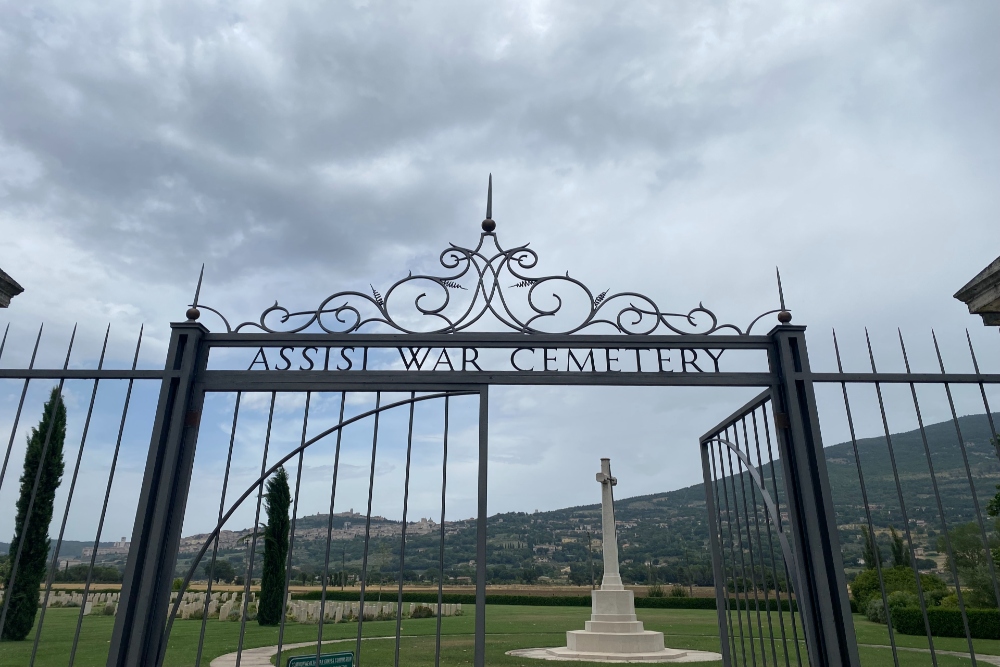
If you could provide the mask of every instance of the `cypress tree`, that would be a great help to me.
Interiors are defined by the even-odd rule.
[[[863,556],[865,563],[865,569],[874,570],[884,562],[884,558],[876,542],[867,528],[862,530],[864,539]]]
[[[891,540],[891,550],[894,567],[906,566],[910,566],[910,559],[908,550],[904,546],[902,538],[894,527],[890,526]]]
[[[286,562],[289,543],[289,510],[291,499],[287,473],[281,466],[272,478],[267,481],[264,500],[267,519],[267,524],[264,529],[264,549],[262,569],[261,592],[257,615],[258,623],[263,626],[272,626],[280,623],[285,594]]]
[[[10,568],[22,542],[23,546],[13,588],[9,585],[12,573],[9,569],[3,576],[5,596],[9,597],[7,614],[1,640],[24,640],[34,623],[38,608],[39,587],[45,578],[50,542],[48,530],[53,514],[54,498],[64,470],[63,451],[66,429],[66,409],[58,388],[53,388],[49,400],[45,403],[41,422],[29,433],[20,485],[20,494],[16,504],[15,532],[10,545]],[[41,471],[34,504],[30,499],[40,467]],[[29,503],[32,512],[28,518]]]

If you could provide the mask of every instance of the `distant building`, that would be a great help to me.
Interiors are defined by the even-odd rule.
[[[997,258],[953,296],[967,305],[970,313],[982,317],[985,326],[1000,326],[1000,258]]]
[[[25,290],[12,278],[1,269],[0,269],[0,308],[4,308],[9,307],[10,300]]]
[[[97,555],[102,556],[115,556],[128,555],[130,544],[123,535],[120,541],[114,542],[112,547],[106,547],[102,546],[97,549]],[[93,554],[93,547],[83,547],[82,552],[83,558],[90,558]]]

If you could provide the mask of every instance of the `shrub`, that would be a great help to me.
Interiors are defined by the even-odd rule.
[[[183,584],[183,579],[179,578],[174,578],[172,585],[172,591],[180,591]]]
[[[881,598],[870,598],[865,608],[865,616],[869,621],[882,624],[886,624],[886,618],[885,607]]]
[[[928,609],[927,613],[931,628],[932,635],[944,637],[966,637],[961,612],[957,609],[938,607]],[[1000,610],[992,609],[967,609],[970,633],[973,638],[986,639],[1000,639]],[[893,613],[893,628],[902,634],[925,636],[925,628],[922,614],[920,608],[905,608]]]
[[[110,616],[115,615],[116,607],[115,603],[106,604],[103,610],[103,615]]]
[[[430,618],[434,616],[433,610],[429,607],[423,605],[419,605],[410,613],[410,618],[413,619]]]
[[[888,596],[888,604],[891,614],[895,614],[900,609],[912,607],[919,608],[920,604],[918,596],[915,594],[903,591],[896,591]]]
[[[196,609],[189,614],[188,618],[194,620],[202,620],[204,616],[204,609]]]
[[[961,577],[967,589],[963,587],[963,593],[967,590],[966,597],[966,604],[979,608],[997,608],[997,602],[993,584],[993,580],[988,563],[980,563],[972,567],[964,568],[961,572]]]
[[[958,597],[956,593],[952,593],[941,598],[939,605],[943,608],[958,609]]]
[[[929,591],[925,591],[925,600],[928,607],[939,606],[941,605],[943,599],[948,596],[949,592],[947,589],[934,589]]]
[[[86,582],[89,576],[91,583],[117,583],[122,581],[122,575],[118,568],[111,566],[95,565],[92,569],[86,564],[78,564],[56,572],[54,576],[54,581],[59,582]]]
[[[872,569],[859,573],[851,585],[852,596],[856,602],[859,610],[864,610],[867,616],[868,603],[871,598],[881,598],[881,594],[877,570]],[[916,574],[912,568],[905,566],[886,568],[882,570],[883,578],[887,595],[899,591],[916,593]],[[947,585],[944,580],[934,574],[921,574],[921,584],[925,593],[934,590],[947,591]]]
[[[648,587],[647,592],[647,597],[654,598],[660,598],[665,597],[665,592],[662,586],[658,583],[655,583]]]
[[[688,591],[682,585],[676,584],[671,588],[670,597],[675,598],[684,598],[688,597]]]

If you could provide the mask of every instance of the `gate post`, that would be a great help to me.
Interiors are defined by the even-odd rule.
[[[799,586],[795,593],[804,630],[810,664],[816,667],[860,666],[857,644],[844,573],[843,563],[821,435],[812,378],[805,342],[805,327],[786,325],[777,326],[769,334],[774,344],[769,361],[776,382],[774,417],[786,491]]]
[[[207,363],[207,352],[201,344],[206,328],[195,321],[171,324],[172,332],[133,531],[107,663],[107,667],[152,667],[158,665],[182,524],[189,487],[204,393],[196,387],[196,379]]]

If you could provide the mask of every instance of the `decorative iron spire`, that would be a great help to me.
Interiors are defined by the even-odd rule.
[[[203,262],[200,272],[193,301],[190,308],[187,310],[186,315],[188,321],[196,321],[200,316],[200,310],[197,308],[203,279],[205,265]]]
[[[487,233],[492,234],[496,228],[496,224],[492,217],[492,174],[490,173],[489,178],[487,204],[486,211],[486,217],[482,222],[482,229]]]
[[[787,311],[785,304],[781,279],[780,270],[776,266],[776,272],[779,297],[780,310],[777,316],[777,318],[781,324],[787,324],[791,321],[792,317],[791,313]]]

